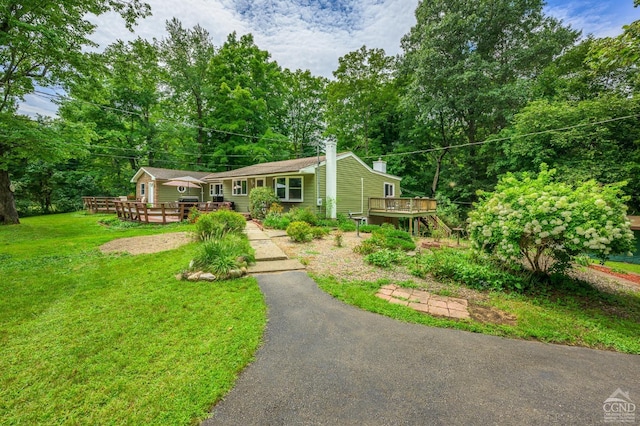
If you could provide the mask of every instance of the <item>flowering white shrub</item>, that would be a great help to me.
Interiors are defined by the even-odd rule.
[[[500,180],[494,193],[480,193],[480,200],[469,215],[469,227],[471,240],[476,248],[493,254],[504,262],[517,262],[524,259],[534,272],[563,272],[568,266],[572,258],[582,253],[592,253],[605,260],[611,254],[630,252],[633,246],[633,234],[630,230],[624,202],[628,197],[623,196],[621,189],[624,183],[604,186],[590,180],[576,187],[552,180],[556,170],[547,170],[544,165],[536,178],[525,172],[520,179],[510,173]]]

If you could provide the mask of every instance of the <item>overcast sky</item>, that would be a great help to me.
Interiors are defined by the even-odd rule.
[[[414,12],[419,0],[169,0],[145,0],[151,5],[153,15],[138,23],[133,34],[125,29],[122,19],[113,13],[96,18],[98,28],[92,39],[103,48],[118,39],[131,40],[138,36],[151,40],[165,37],[165,22],[173,17],[178,18],[188,29],[198,24],[208,30],[216,46],[222,45],[228,34],[234,31],[240,34],[252,33],[258,47],[269,52],[280,66],[291,69],[309,69],[315,75],[331,77],[338,64],[338,58],[365,45],[369,48],[383,48],[388,55],[400,54],[400,40],[415,23]],[[640,18],[640,9],[634,8],[632,0],[548,0],[547,13],[582,31],[583,35],[592,34],[597,37],[614,36],[622,33],[622,26]],[[30,96],[20,111],[27,114],[51,113],[56,110],[47,100],[36,96]]]

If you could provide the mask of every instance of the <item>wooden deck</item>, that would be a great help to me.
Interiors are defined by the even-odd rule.
[[[369,215],[375,216],[398,217],[418,217],[432,215],[436,213],[437,203],[435,199],[425,198],[394,198],[389,197],[385,198],[369,198]]]

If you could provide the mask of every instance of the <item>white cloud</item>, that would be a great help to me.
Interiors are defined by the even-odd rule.
[[[153,16],[142,20],[135,28],[135,34],[126,30],[123,19],[112,13],[93,18],[98,28],[92,39],[100,45],[100,50],[118,39],[126,41],[139,36],[149,40],[166,37],[165,22],[174,17],[178,18],[187,29],[199,24],[209,32],[215,45],[221,46],[232,31],[241,34],[253,33],[256,44],[271,55],[284,68],[309,70],[314,74],[331,78],[338,65],[338,58],[365,45],[369,48],[383,48],[388,55],[400,54],[400,40],[415,23],[414,13],[419,0],[180,0],[146,0],[151,5]],[[631,23],[627,8],[612,7],[607,2],[578,0],[550,0],[546,12],[583,31],[583,35],[591,33],[598,37],[620,34],[623,23]],[[32,112],[42,106],[44,101],[29,98],[28,105],[22,107]],[[56,107],[42,109],[47,114]]]

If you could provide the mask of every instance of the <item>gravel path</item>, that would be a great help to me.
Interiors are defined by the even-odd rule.
[[[168,233],[155,235],[124,238],[113,240],[101,246],[100,249],[103,253],[124,252],[134,255],[152,253],[174,249],[186,244],[193,240],[191,235],[186,232],[179,232],[175,233]]]

